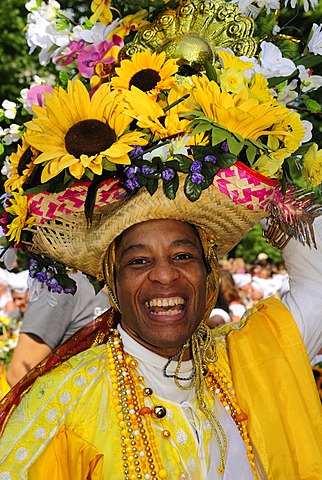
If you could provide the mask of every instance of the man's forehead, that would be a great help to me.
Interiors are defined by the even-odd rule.
[[[137,249],[140,245],[143,248],[151,238],[155,238],[156,242],[158,240],[160,233],[165,232],[166,234],[165,238],[167,239],[169,244],[183,244],[200,245],[200,239],[197,231],[195,227],[188,223],[177,220],[167,219],[159,219],[157,220],[151,220],[139,223],[132,226],[125,230],[116,240],[116,248],[125,247],[130,244],[135,245]]]

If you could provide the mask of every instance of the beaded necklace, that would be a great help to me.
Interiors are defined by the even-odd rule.
[[[138,363],[130,355],[124,352],[123,344],[118,331],[112,329],[106,344],[108,361],[112,386],[113,402],[120,430],[124,479],[129,480],[143,479],[148,480],[168,479],[168,473],[164,467],[157,449],[151,418],[161,421],[166,415],[166,409],[161,405],[156,405],[152,408],[145,406],[144,397],[150,397],[154,394],[152,389],[144,385],[144,377],[137,372]],[[209,364],[204,370],[205,384],[210,392],[215,393],[235,422],[241,435],[247,446],[247,453],[254,476],[256,480],[254,459],[246,425],[247,415],[241,411],[237,404],[234,390],[231,383],[213,364]],[[161,434],[165,441],[169,441],[172,433],[164,427]],[[181,463],[179,455],[175,448],[172,448],[174,459],[181,470]],[[182,470],[179,475],[179,480],[188,480],[188,475]],[[223,474],[223,468],[217,469]]]

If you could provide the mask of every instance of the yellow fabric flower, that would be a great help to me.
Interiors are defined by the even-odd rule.
[[[305,129],[302,124],[300,116],[295,112],[290,112],[287,108],[283,107],[287,110],[288,114],[280,123],[276,123],[273,127],[274,131],[274,135],[281,140],[288,149],[292,152],[296,151],[299,148],[300,144],[304,137],[305,133]]]
[[[322,183],[322,149],[318,150],[318,146],[315,142],[309,149],[305,155],[303,159],[303,165],[302,174],[304,179],[310,182],[313,187],[317,186]]]
[[[120,67],[115,69],[117,75],[111,79],[111,84],[114,89],[126,90],[130,90],[133,85],[155,99],[160,91],[168,89],[175,84],[176,80],[174,76],[178,69],[175,59],[166,60],[166,56],[165,52],[158,53],[152,53],[148,50],[134,54],[131,60],[127,59],[123,60]]]
[[[113,19],[113,16],[110,8],[111,2],[111,0],[93,0],[91,4],[91,10],[93,14],[90,18],[91,24],[95,24],[98,20],[107,25],[110,24]]]
[[[270,90],[268,86],[268,82],[266,78],[261,74],[260,73],[256,73],[252,78],[250,81],[249,88],[249,94],[250,98],[254,98],[259,100],[258,101],[261,103],[265,102],[270,101],[273,103],[275,102],[270,93]]]
[[[224,70],[225,69],[233,68],[238,71],[242,72],[247,69],[253,67],[253,62],[249,61],[248,62],[240,59],[240,58],[235,56],[233,53],[223,50],[218,50],[218,55],[220,58],[222,62]]]
[[[284,148],[280,148],[273,152],[268,155],[262,154],[256,161],[252,166],[254,170],[263,175],[270,178],[279,178],[281,174],[281,168],[285,159],[285,158],[289,157],[291,153],[288,149]]]
[[[143,18],[148,14],[147,10],[140,10],[134,14],[128,15],[123,18],[121,22],[113,31],[110,35],[118,35],[123,39],[133,31],[136,31],[145,26],[151,23]]]
[[[147,143],[142,139],[143,133],[139,132],[126,132],[132,119],[126,113],[122,99],[116,91],[111,92],[108,84],[103,84],[90,98],[86,88],[79,80],[74,83],[69,82],[67,91],[61,88],[56,89],[52,94],[46,96],[46,107],[34,107],[35,118],[27,124],[26,139],[33,146],[42,152],[35,160],[35,164],[40,164],[44,166],[41,177],[41,183],[46,182],[68,168],[71,175],[77,179],[81,179],[88,171],[100,175],[103,169],[115,170],[114,164],[130,164],[128,154],[134,145],[143,145]]]
[[[221,88],[233,93],[238,93],[246,87],[247,87],[247,79],[243,73],[234,68],[230,68],[223,71],[219,78]]]
[[[32,173],[35,167],[33,160],[38,156],[38,152],[35,148],[31,147],[24,137],[22,139],[22,146],[18,145],[17,152],[12,153],[9,158],[12,169],[9,177],[4,184],[5,191],[9,193],[22,187],[23,185],[28,179]]]
[[[35,217],[28,217],[28,211],[27,196],[23,194],[22,188],[17,192],[13,192],[10,198],[11,205],[5,209],[7,212],[15,217],[11,223],[7,225],[8,231],[5,235],[9,237],[9,241],[14,241],[15,243],[19,243],[21,236],[22,229],[28,226],[31,226],[34,221],[35,221]]]

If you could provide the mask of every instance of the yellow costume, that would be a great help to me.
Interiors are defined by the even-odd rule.
[[[322,476],[322,456],[320,447],[322,439],[322,420],[321,409],[315,384],[302,340],[290,313],[278,300],[271,298],[260,303],[248,318],[244,328],[233,330],[228,336],[218,337],[218,362],[225,375],[229,374],[226,352],[227,337],[231,370],[239,404],[249,417],[248,424],[249,435],[269,480],[320,480]],[[39,480],[50,476],[51,480],[81,479],[110,480],[124,478],[121,439],[120,418],[113,392],[113,373],[108,353],[108,346],[104,344],[87,350],[66,361],[50,373],[38,379],[29,394],[23,398],[19,406],[13,413],[1,440],[0,459],[3,478]],[[190,471],[191,479],[200,480],[197,446],[189,432],[189,425],[178,404],[155,397],[171,414],[171,418],[152,420],[155,444],[169,479],[178,479],[183,467],[189,466],[189,458],[193,457],[196,463],[195,473]],[[205,451],[210,442],[211,430],[205,431]],[[207,400],[214,409],[217,402],[207,392]],[[133,456],[126,455],[132,469],[135,465]],[[178,430],[183,432],[185,442],[179,441]],[[170,432],[171,441],[163,435],[165,429]]]

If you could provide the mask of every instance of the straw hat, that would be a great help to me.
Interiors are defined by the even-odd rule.
[[[277,212],[287,211],[287,206],[284,198],[276,185],[276,181],[260,175],[239,162],[232,166],[219,171],[210,187],[204,190],[197,201],[191,202],[184,193],[184,176],[180,175],[180,182],[176,198],[171,200],[164,195],[162,186],[151,196],[145,187],[141,187],[136,194],[128,196],[115,178],[102,182],[98,191],[91,225],[87,220],[84,211],[84,206],[89,184],[79,183],[61,193],[42,192],[28,197],[29,214],[37,216],[37,221],[31,226],[32,240],[28,246],[30,251],[44,255],[99,279],[103,279],[103,259],[109,244],[126,229],[135,224],[154,219],[173,219],[191,223],[202,228],[212,240],[216,247],[217,255],[222,256],[234,247],[249,230],[261,219],[272,214],[278,220]]]
[[[125,192],[114,178],[103,182],[98,191],[92,224],[88,225],[84,211],[84,204],[88,186],[82,182],[60,194],[44,192],[31,196],[28,201],[31,216],[37,212],[37,221],[32,227],[33,236],[28,248],[33,252],[40,253],[96,277],[101,278],[104,254],[112,240],[132,225],[144,221],[155,219],[174,219],[191,223],[204,229],[213,240],[217,248],[218,255],[223,255],[236,245],[255,223],[269,214],[275,190],[275,182],[257,174],[239,163],[229,168],[223,169],[210,187],[204,191],[196,202],[190,202],[183,192],[184,177],[180,176],[180,185],[175,199],[169,200],[163,193],[161,186],[152,197],[143,186],[134,196],[126,197]]]

